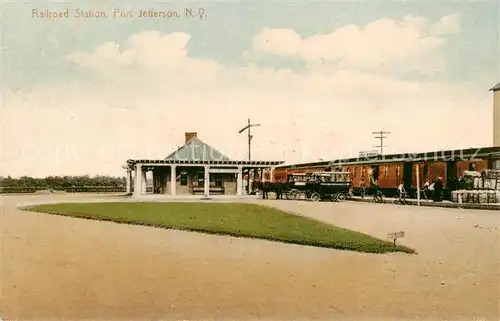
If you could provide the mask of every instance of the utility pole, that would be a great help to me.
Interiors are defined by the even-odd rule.
[[[391,132],[380,131],[376,132],[372,132],[373,135],[377,135],[373,137],[376,139],[380,139],[380,145],[375,146],[373,147],[380,148],[380,156],[383,156],[384,148],[385,147],[389,147],[384,145],[384,139],[389,137],[383,135],[391,134]]]
[[[253,138],[253,135],[251,135],[251,128],[261,126],[261,124],[251,124],[251,121],[249,117],[248,120],[247,126],[246,126],[239,131],[239,133],[240,135],[243,131],[248,130],[248,160],[251,161],[251,142]],[[250,171],[248,171],[247,179],[247,183],[248,193],[250,193]]]

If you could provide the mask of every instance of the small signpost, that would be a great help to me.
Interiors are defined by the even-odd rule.
[[[397,232],[389,233],[388,236],[389,239],[393,240],[394,246],[395,248],[396,244],[396,240],[399,238],[403,238],[405,237],[405,233],[404,231],[401,231]]]

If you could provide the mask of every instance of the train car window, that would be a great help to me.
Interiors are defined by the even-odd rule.
[[[400,168],[399,164],[396,168],[396,176],[399,177],[400,175]]]
[[[424,181],[427,181],[428,178],[429,170],[428,164],[424,164],[423,169]]]
[[[384,166],[384,178],[387,178],[388,176],[388,166]]]

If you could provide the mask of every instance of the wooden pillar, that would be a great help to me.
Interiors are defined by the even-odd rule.
[[[131,194],[131,186],[132,174],[130,169],[127,169],[126,180],[126,193],[127,195]]]
[[[147,171],[143,169],[142,170],[142,183],[141,181],[142,192],[140,193],[145,194],[146,194],[147,188]]]
[[[157,181],[156,168],[152,170],[152,193],[155,194],[155,190],[157,186]]]
[[[170,179],[171,183],[170,190],[170,194],[174,196],[176,195],[176,181],[177,183],[176,176],[176,165],[171,165],[171,172]]]
[[[241,196],[243,192],[243,178],[242,180],[243,173],[243,169],[240,165],[238,168],[237,179],[237,187],[236,192],[237,190],[237,195],[239,195]]]
[[[135,173],[134,195],[134,196],[138,196],[142,195],[142,177],[143,179],[142,167],[140,164],[136,164]]]
[[[416,177],[417,195],[417,206],[420,206],[420,174],[419,167],[420,169],[420,164],[417,163],[416,170]]]
[[[209,196],[210,178],[209,170],[209,166],[204,166],[204,193],[205,197],[207,197]]]

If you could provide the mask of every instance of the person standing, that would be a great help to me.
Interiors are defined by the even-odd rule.
[[[403,200],[406,201],[406,191],[404,185],[404,181],[402,180],[399,185],[398,188],[398,192],[399,200]]]
[[[366,192],[366,188],[364,180],[364,178],[361,178],[360,185],[361,197],[364,198]]]
[[[434,184],[434,190],[433,201],[436,202],[440,202],[441,200],[441,195],[443,188],[443,182],[441,177],[438,177],[435,183]]]
[[[374,179],[373,182],[373,187],[372,185],[373,192],[373,196],[374,200],[379,200],[377,201],[382,202],[383,194],[380,190],[379,187],[378,180]]]
[[[428,194],[430,190],[430,187],[431,183],[429,179],[427,179],[424,185],[422,190],[421,191],[421,192],[426,200],[428,200]]]

